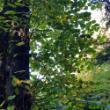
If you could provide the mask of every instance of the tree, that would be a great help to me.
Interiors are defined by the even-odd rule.
[[[71,97],[77,95],[75,94],[81,95],[79,93],[80,83],[76,84],[77,83],[76,78],[72,73],[76,72],[82,72],[86,68],[88,72],[88,69],[92,68],[92,64],[94,60],[96,53],[95,48],[95,44],[97,41],[92,38],[93,33],[98,30],[99,26],[100,25],[96,24],[95,20],[91,20],[91,14],[88,10],[88,4],[87,0],[77,0],[76,4],[74,1],[68,0],[48,0],[44,1],[42,0],[40,1],[32,0],[33,5],[32,3],[31,27],[30,31],[32,35],[31,38],[31,50],[32,56],[30,60],[31,70],[33,71],[37,71],[38,75],[42,76],[36,80],[33,85],[34,90],[34,94],[36,98],[36,102],[35,104],[37,105],[36,109],[57,109],[57,107],[64,104],[65,105],[73,107],[72,109],[74,109],[73,103],[72,102]]]
[[[60,105],[67,104],[72,107],[73,104],[70,97],[76,94],[76,93],[73,91],[77,89],[77,97],[78,96],[82,81],[79,81],[80,84],[77,86],[77,82],[75,77],[73,74],[75,71],[80,72],[85,69],[92,68],[92,62],[94,58],[96,53],[95,48],[95,42],[97,41],[92,38],[93,33],[98,30],[99,26],[95,21],[96,20],[91,20],[91,15],[89,11],[87,11],[88,7],[88,1],[86,0],[80,1],[82,0],[77,0],[76,2],[69,0],[43,0],[39,1],[35,0],[30,0],[30,3],[28,0],[22,1],[24,0],[4,0],[4,6],[3,11],[0,13],[1,15],[2,22],[0,23],[3,30],[1,35],[5,36],[1,38],[1,47],[3,47],[1,51],[3,54],[2,62],[7,62],[4,64],[2,64],[3,68],[3,73],[1,73],[4,77],[3,82],[1,79],[1,86],[3,97],[2,101],[7,99],[7,93],[4,89],[5,84],[8,92],[9,92],[9,96],[14,96],[10,98],[14,100],[15,110],[30,110],[31,101],[31,97],[28,88],[29,88],[28,84],[29,76],[29,40],[31,45],[31,52],[30,50],[32,56],[30,60],[31,70],[37,70],[42,77],[42,79],[36,81],[41,84],[41,86],[37,85],[39,91],[35,91],[36,99],[41,102],[37,104],[37,109],[51,109],[51,107],[56,108]],[[30,8],[32,12],[31,17],[29,16],[30,12],[29,7],[31,3]],[[29,37],[29,27],[30,29],[30,40]],[[30,28],[29,25],[29,19],[30,21]]]
[[[69,0],[65,1],[64,0],[60,1],[43,1],[39,2],[33,0],[32,9],[31,28],[31,32],[33,33],[31,37],[31,51],[33,52],[31,62],[32,68],[34,67],[39,71],[41,71],[40,74],[46,74],[42,72],[44,72],[48,71],[50,73],[48,70],[53,71],[57,71],[58,67],[63,73],[67,72],[71,73],[75,71],[78,71],[83,70],[84,65],[88,65],[91,61],[95,54],[94,44],[95,40],[92,38],[92,34],[96,31],[97,31],[99,27],[98,24],[96,24],[94,20],[89,20],[91,19],[91,15],[89,11],[87,11],[87,6],[88,4],[86,0],[77,2],[77,5],[74,4],[74,2]],[[87,58],[87,54],[93,57]],[[57,4],[59,5],[57,7],[56,3]],[[36,42],[33,41],[36,39]],[[51,69],[55,68],[55,70]],[[80,11],[83,10],[83,12]]]
[[[22,1],[24,0],[16,0],[12,1],[8,0],[5,0],[3,9],[1,13],[1,18],[3,23],[1,25],[2,30],[1,31],[1,59],[2,57],[1,64],[1,76],[2,80],[0,80],[1,82],[1,88],[0,88],[3,92],[3,98],[1,97],[2,104],[5,99],[5,101],[4,106],[7,102],[8,104],[10,103],[8,99],[6,103],[6,97],[7,95],[12,96],[13,96],[14,108],[16,110],[30,110],[31,108],[31,96],[29,92],[29,50],[30,46],[29,48],[29,13],[29,4],[30,4],[28,0]],[[6,87],[6,91],[5,89]]]

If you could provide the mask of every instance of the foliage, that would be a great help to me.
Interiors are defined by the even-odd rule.
[[[71,73],[75,71],[80,71],[84,69],[84,68],[86,64],[86,68],[91,67],[91,63],[90,63],[93,57],[95,57],[95,52],[96,54],[94,47],[95,40],[92,38],[92,34],[96,31],[97,31],[99,27],[95,22],[94,20],[91,20],[91,15],[89,11],[87,11],[88,7],[87,1],[86,0],[80,1],[78,1],[76,6],[74,6],[74,2],[73,2],[69,0],[65,1],[66,0],[56,1],[51,0],[49,1],[45,1],[41,0],[43,1],[33,1],[32,8],[31,23],[31,27],[30,31],[33,35],[30,35],[31,39],[31,46],[32,58],[30,59],[32,70],[35,69],[41,73],[39,74],[45,75],[50,74],[50,73],[55,71],[59,71],[63,73]],[[92,58],[88,58],[89,55]]]
[[[0,3],[0,12],[2,10],[3,6],[3,0],[1,0]]]
[[[80,72],[84,71],[88,72],[88,70],[93,69],[93,65],[95,60],[96,54],[96,46],[97,40],[93,39],[92,36],[94,33],[98,31],[99,27],[95,20],[91,20],[91,13],[89,12],[89,8],[94,9],[102,6],[99,4],[94,6],[86,0],[78,0],[76,2],[69,0],[30,0],[31,2],[30,11],[31,9],[30,28],[30,44],[31,48],[30,52],[31,54],[30,63],[31,71],[38,73],[36,76],[32,76],[32,89],[31,91],[34,97],[33,110],[61,110],[68,109],[66,110],[82,109],[82,108],[86,109],[88,106],[86,101],[91,92],[93,97],[101,87],[101,85],[99,89],[94,85],[99,85],[99,82],[89,81],[83,81],[81,78],[77,79],[73,72]],[[13,78],[13,83],[15,86],[24,83],[30,83],[28,80],[25,82],[16,78]],[[17,13],[9,11],[4,14],[9,14],[13,15]],[[24,45],[24,42],[20,42],[15,45],[20,46]],[[83,100],[81,99],[85,99],[84,103],[75,103]],[[92,110],[95,106],[90,106]],[[98,39],[98,41],[103,42],[102,40]],[[14,107],[10,106],[9,110]],[[92,99],[96,102],[98,100]],[[40,77],[36,79],[39,75]],[[13,20],[15,19],[17,18],[13,18]],[[22,18],[20,21],[22,22]],[[13,98],[13,96],[10,97]]]
[[[92,35],[99,29],[99,25],[97,24],[96,24],[95,20],[91,20],[91,14],[88,10],[88,5],[91,5],[86,1],[88,0],[84,0],[82,1],[78,0],[77,4],[70,0],[55,0],[57,1],[52,0],[40,1],[32,0],[32,4],[31,8],[32,12],[30,24],[30,36],[31,40],[30,44],[31,48],[31,52],[32,58],[31,56],[30,61],[31,71],[37,71],[38,75],[37,75],[33,77],[38,77],[40,73],[40,78],[32,78],[33,83],[32,87],[33,87],[32,91],[35,98],[34,108],[32,109],[55,109],[57,110],[70,109],[70,110],[78,108],[85,107],[85,105],[80,106],[80,104],[76,106],[75,105],[75,100],[79,98],[80,99],[87,99],[85,98],[87,94],[93,90],[91,88],[87,88],[91,85],[87,82],[83,83],[81,79],[77,80],[73,73],[76,71],[79,72],[90,69],[93,67],[94,59],[96,55],[95,44],[97,41],[92,38]]]
[[[50,81],[49,82],[49,78],[47,82],[45,80],[41,80],[37,79],[34,75],[32,78],[32,91],[34,95],[36,98],[34,102],[33,110],[46,109],[53,109],[58,110],[56,109],[65,110],[81,109],[82,110],[89,107],[89,109],[91,108],[92,110],[101,109],[110,109],[109,106],[110,100],[109,87],[108,83],[110,82],[109,80],[110,76],[109,74],[110,62],[108,62],[100,66],[95,66],[92,70],[94,74],[93,75],[93,79],[90,81],[75,80],[77,79],[72,75],[68,76],[68,78],[63,76],[59,77],[60,76],[54,78]],[[66,80],[64,79],[66,78]]]

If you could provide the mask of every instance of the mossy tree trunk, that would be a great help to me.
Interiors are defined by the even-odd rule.
[[[2,14],[2,15],[5,19],[5,21],[4,21],[7,25],[6,30],[4,36],[1,37],[0,42],[2,42],[0,46],[1,50],[0,49],[1,59],[1,63],[0,67],[1,71],[0,76],[0,88],[1,92],[0,101],[6,100],[6,94],[10,95],[14,95],[16,96],[14,100],[14,109],[17,110],[31,110],[31,96],[29,90],[29,48],[29,17],[29,0],[5,0],[4,3],[4,8]],[[7,40],[4,40],[5,39]]]

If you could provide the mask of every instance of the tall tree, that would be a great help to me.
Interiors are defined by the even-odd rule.
[[[80,0],[75,1],[75,2],[70,0],[64,1],[66,0],[56,1],[51,0],[43,1],[38,1],[32,0],[33,5],[32,6],[31,30],[32,32],[31,45],[31,49],[33,53],[33,58],[32,56],[31,63],[32,67],[36,67],[33,69],[37,69],[40,73],[40,74],[47,75],[45,72],[50,73],[54,71],[58,71],[58,67],[60,72],[65,73],[71,73],[75,71],[79,71],[84,70],[85,64],[87,68],[91,67],[90,63],[93,57],[95,57],[94,40],[91,36],[92,36],[95,31],[98,30],[99,27],[94,20],[91,19],[91,15],[89,11],[88,10],[88,4],[87,0],[80,1]],[[90,58],[88,58],[88,55],[93,56]],[[35,40],[36,38],[36,42],[34,42]]]
[[[32,71],[33,69],[35,72],[35,68],[39,73],[41,77],[40,76],[40,80],[42,77],[42,81],[39,81],[39,79],[35,85],[34,89],[36,90],[34,93],[36,99],[36,103],[38,110],[41,109],[57,109],[57,107],[61,104],[65,104],[65,102],[68,107],[70,103],[72,103],[71,108],[72,106],[71,110],[75,109],[73,103],[70,99],[70,97],[74,96],[75,90],[76,85],[74,84],[76,83],[73,73],[76,71],[81,71],[84,69],[92,68],[92,63],[90,62],[94,61],[95,53],[96,55],[95,48],[95,40],[91,37],[94,32],[98,30],[98,26],[95,21],[91,19],[91,15],[89,11],[88,10],[88,4],[87,0],[77,0],[77,2],[75,2],[71,0],[43,0],[39,1],[35,0],[32,0],[32,7],[31,30],[32,34],[31,39],[31,52],[33,52],[31,60]]]
[[[3,57],[1,61],[4,62],[1,67],[2,67],[3,75],[6,76],[4,82],[4,78],[1,84],[1,87],[3,91],[3,93],[8,93],[8,95],[15,95],[14,102],[15,110],[30,110],[31,108],[31,96],[29,92],[29,18],[30,20],[29,15],[29,0],[24,0],[26,1],[20,0],[5,0],[4,3],[4,7],[2,12],[1,13],[2,17],[4,17],[4,21],[2,21],[6,24],[5,28],[3,25],[3,27],[5,31],[3,37],[1,37],[1,44],[2,48],[1,52],[3,53]],[[2,88],[2,83],[5,85],[6,89],[5,91],[3,87]],[[5,97],[5,94],[2,95]],[[7,39],[9,40],[4,40]],[[6,82],[6,86],[5,84]],[[8,92],[5,92],[6,91]]]
[[[6,31],[6,29],[5,20],[4,22],[2,21],[6,18],[2,15],[4,14],[2,12],[0,15],[0,102],[1,106],[0,104],[0,109],[5,108],[6,108],[6,103],[5,105],[6,97],[6,88],[5,90],[6,86],[6,80],[7,76],[6,71],[7,73],[6,68],[6,63],[7,63],[6,59],[7,55],[8,41],[8,36],[7,38],[8,34]],[[3,2],[4,1],[0,2],[1,6],[0,4],[0,10],[2,10],[3,6],[2,8]]]

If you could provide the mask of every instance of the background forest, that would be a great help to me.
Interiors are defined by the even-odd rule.
[[[30,86],[30,91],[32,95],[32,101],[33,103],[32,110],[103,110],[110,110],[110,91],[109,87],[110,79],[110,35],[105,33],[110,32],[109,28],[110,22],[110,4],[109,0],[50,0],[30,0],[30,23],[29,27],[30,49],[30,73],[31,73],[30,77],[31,81],[30,83],[31,87]],[[105,25],[98,24],[95,19],[92,19],[91,13],[95,10],[103,10],[103,17],[101,21]],[[3,4],[3,0],[0,0],[0,8],[2,11]],[[11,104],[8,108],[8,110],[13,110],[13,106]],[[14,14],[12,10],[7,14]],[[13,99],[10,95],[10,100]],[[19,44],[20,47],[23,44]],[[15,5],[19,5],[19,3]]]

